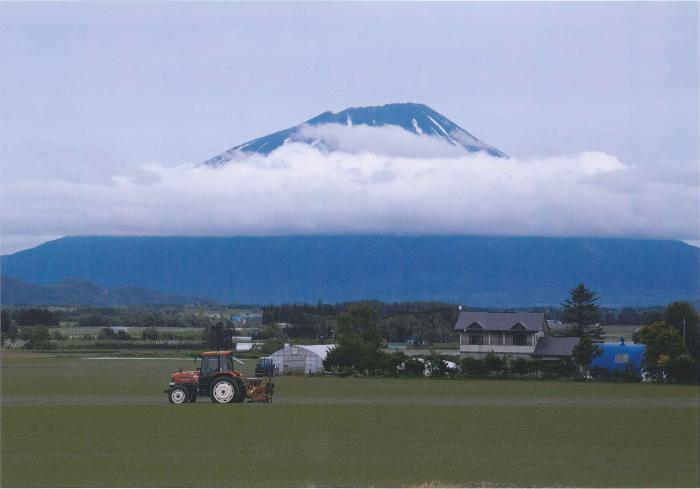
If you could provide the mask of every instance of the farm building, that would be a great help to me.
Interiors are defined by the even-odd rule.
[[[311,374],[324,373],[323,362],[328,352],[337,345],[290,345],[272,354],[270,357],[275,365],[276,372],[281,375],[286,374]]]
[[[602,350],[602,354],[592,359],[591,368],[595,367],[604,368],[610,371],[625,371],[628,367],[632,368],[638,377],[642,377],[642,373],[641,366],[645,348],[642,344],[626,344],[622,336],[619,343],[600,343],[596,345]]]
[[[579,344],[579,337],[566,337],[544,336],[538,339],[534,352],[532,354],[533,357],[543,360],[558,360],[571,358],[573,354],[573,349]]]
[[[544,336],[548,328],[544,313],[503,313],[481,312],[469,312],[461,311],[454,329],[460,332],[460,353],[465,356],[481,358],[492,352],[500,356],[523,356],[527,357],[534,353],[538,340]]]

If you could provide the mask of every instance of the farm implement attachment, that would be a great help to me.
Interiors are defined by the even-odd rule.
[[[169,388],[164,391],[168,396],[170,403],[176,404],[193,403],[201,396],[209,397],[215,403],[240,403],[245,401],[271,403],[275,387],[270,376],[264,385],[263,379],[258,377],[244,379],[241,373],[235,370],[233,363],[244,363],[233,356],[233,351],[211,351],[199,354],[195,359],[195,371],[182,371],[172,374]]]
[[[271,403],[274,392],[275,386],[270,377],[264,386],[261,378],[249,378],[247,381],[247,394],[248,402],[256,402]]]

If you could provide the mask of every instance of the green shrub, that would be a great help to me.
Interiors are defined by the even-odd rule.
[[[382,371],[384,375],[391,376],[396,376],[399,372],[399,367],[408,359],[404,353],[399,351],[386,354],[387,353],[383,354],[383,358]]]
[[[159,334],[158,330],[154,327],[151,327],[144,329],[141,334],[142,339],[147,340],[155,340],[159,339]]]
[[[485,366],[482,360],[470,357],[465,357],[460,362],[463,375],[467,377],[479,377],[483,376],[486,372]]]
[[[698,382],[696,364],[690,355],[684,354],[676,357],[671,360],[668,367],[668,374],[676,381],[685,383]]]
[[[51,339],[58,340],[65,340],[66,338],[67,337],[63,334],[62,334],[60,330],[55,330],[51,332]]]
[[[33,326],[22,329],[21,336],[28,341],[27,347],[35,349],[44,349],[49,347],[50,334],[48,328],[45,326]]]
[[[612,377],[612,372],[607,368],[600,366],[595,366],[590,368],[590,372],[593,378],[597,380],[610,380]]]
[[[119,330],[116,334],[116,339],[120,341],[126,341],[131,339],[131,337],[127,332],[123,330]]]
[[[107,327],[103,328],[102,328],[98,334],[98,339],[105,340],[111,340],[116,339],[116,333],[111,328]]]
[[[510,360],[509,365],[509,372],[514,375],[523,376],[530,373],[531,367],[532,362],[526,358],[521,357],[517,357]]]
[[[491,375],[500,376],[505,372],[506,368],[506,360],[493,352],[489,352],[483,359],[484,368],[487,373]]]
[[[404,368],[402,372],[405,376],[423,377],[425,369],[425,365],[423,361],[415,358],[408,358],[404,363]]]
[[[551,361],[543,362],[542,369],[543,376],[547,378],[569,378],[574,375],[576,369],[575,366],[571,360],[558,360],[556,361]]]

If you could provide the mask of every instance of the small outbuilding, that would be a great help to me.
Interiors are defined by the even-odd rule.
[[[336,345],[290,345],[270,355],[278,374],[282,375],[287,374],[311,374],[324,373],[323,361],[331,349],[335,348]]]
[[[557,360],[570,359],[573,354],[573,349],[579,344],[579,337],[566,337],[544,336],[537,341],[532,357],[541,359],[542,360]]]
[[[645,346],[641,344],[626,344],[622,336],[619,343],[600,343],[596,345],[601,349],[601,354],[593,359],[591,363],[592,368],[596,367],[606,369],[610,372],[622,372],[626,370],[630,370],[635,373],[637,377],[642,377],[642,363],[645,350]]]

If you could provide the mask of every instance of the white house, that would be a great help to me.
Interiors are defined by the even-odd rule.
[[[548,329],[544,313],[521,313],[461,312],[454,329],[460,331],[460,354],[480,358],[491,352],[503,356],[529,356],[533,354],[539,338],[543,337]]]
[[[324,373],[323,362],[329,350],[337,345],[289,345],[269,356],[275,365],[276,372],[281,375],[286,374],[311,374]]]

